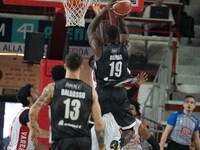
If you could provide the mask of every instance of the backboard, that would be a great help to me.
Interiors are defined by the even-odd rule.
[[[63,8],[63,4],[62,4],[61,0],[3,0],[4,4],[16,5],[33,6],[50,7],[59,8]],[[144,5],[144,0],[131,0],[132,4],[132,12],[139,12],[143,11]],[[101,4],[101,7],[104,7],[108,2],[108,0],[99,0]],[[91,5],[88,9],[92,9]],[[98,0],[94,0],[96,1]],[[63,10],[64,12],[64,9]]]

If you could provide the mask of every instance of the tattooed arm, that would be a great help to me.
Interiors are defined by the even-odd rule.
[[[99,145],[99,149],[101,150],[105,150],[104,137],[104,130],[103,121],[101,115],[101,111],[98,100],[98,96],[96,91],[97,90],[93,89],[93,98],[92,109],[92,113],[94,121],[95,128],[97,140]]]
[[[37,121],[39,112],[43,107],[51,102],[53,96],[55,83],[51,83],[47,85],[44,89],[41,95],[37,100],[32,106],[30,109],[29,114],[29,125],[31,132],[31,140],[35,143],[37,143],[37,137],[41,137],[41,136],[43,137],[48,135],[43,131],[45,130],[40,129],[38,124]]]

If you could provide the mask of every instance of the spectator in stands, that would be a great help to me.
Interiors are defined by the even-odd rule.
[[[144,11],[143,16],[145,18],[151,18],[150,13],[151,15],[151,9],[153,6],[160,7],[168,7],[167,5],[163,4],[163,1],[165,0],[154,0],[156,1],[152,4],[146,7]],[[145,29],[159,31],[169,31],[169,26],[165,24],[151,23],[147,23],[149,24],[144,25]],[[175,21],[173,16],[171,8],[169,8],[169,15],[168,19],[172,21],[172,25],[175,25]],[[154,33],[149,33],[149,35],[157,34],[158,35],[162,35],[164,34]]]
[[[169,118],[167,122],[167,124],[161,138],[160,145],[161,150],[164,150],[164,146],[166,142],[167,138],[171,131],[170,139],[170,142],[168,143],[167,150],[189,150],[192,142],[192,138],[194,140],[194,144],[197,150],[200,150],[199,128],[199,119],[192,113],[196,106],[196,101],[194,97],[190,95],[189,95],[184,98],[183,110],[182,111],[178,111],[172,114]]]

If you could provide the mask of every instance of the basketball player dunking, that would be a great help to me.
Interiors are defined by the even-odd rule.
[[[102,114],[110,112],[112,113],[116,121],[121,127],[123,131],[122,136],[120,140],[120,147],[122,147],[128,143],[132,137],[133,131],[133,127],[135,123],[135,119],[131,112],[127,95],[126,89],[121,85],[132,80],[133,78],[130,73],[127,66],[128,62],[128,58],[129,56],[128,51],[131,47],[128,41],[128,31],[123,17],[119,17],[117,18],[119,29],[115,26],[111,25],[107,28],[106,33],[106,43],[101,42],[97,35],[96,31],[101,21],[109,11],[116,2],[117,1],[110,1],[107,6],[103,8],[101,12],[93,19],[89,26],[87,31],[90,45],[93,50],[95,59],[95,63],[94,68],[97,84],[97,88],[96,88],[99,98],[100,106],[101,104]],[[115,147],[119,143],[115,143]],[[120,41],[117,40],[120,39]]]

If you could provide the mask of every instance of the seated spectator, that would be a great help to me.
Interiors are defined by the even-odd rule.
[[[155,0],[154,4],[152,4],[146,7],[144,11],[143,16],[145,18],[152,18],[154,17],[150,16],[151,12],[151,8],[154,7],[168,7],[168,6],[163,4],[163,1],[165,0]],[[147,30],[148,27],[148,30],[163,31],[169,31],[169,26],[167,26],[166,24],[150,23],[146,24],[148,25],[144,25]],[[168,19],[172,21],[172,25],[175,25],[175,23],[172,12],[171,8],[169,8],[168,17]],[[162,35],[164,34],[150,33],[148,34],[151,35]],[[159,15],[161,16],[160,19],[165,19],[161,17],[164,15]]]

